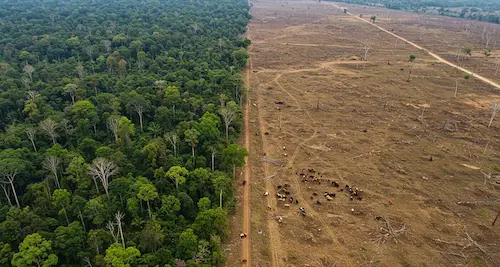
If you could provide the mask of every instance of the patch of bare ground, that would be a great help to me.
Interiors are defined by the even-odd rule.
[[[490,225],[500,206],[497,174],[500,170],[499,137],[500,117],[488,127],[491,114],[490,105],[500,97],[491,87],[476,79],[465,80],[462,73],[409,45],[328,5],[311,1],[265,1],[253,1],[251,25],[249,32],[252,42],[250,80],[251,121],[252,211],[252,266],[499,266],[500,254],[498,249],[499,227]],[[392,20],[417,26],[422,20],[408,13],[349,6],[350,11],[369,15],[373,11],[387,27]],[[453,51],[446,34],[437,41],[424,34],[416,43],[434,51]],[[446,30],[439,27],[447,18],[438,17],[440,22],[431,23],[434,36]],[[356,194],[350,199],[349,188],[363,190],[361,201]],[[286,201],[280,201],[275,194],[284,193],[283,188],[287,190]],[[415,62],[408,62],[411,54],[417,56]],[[474,55],[461,62],[474,62]],[[487,77],[495,79],[490,72],[481,72]],[[324,193],[336,194],[330,201]],[[454,98],[457,78],[459,80],[457,94]],[[387,21],[383,20],[384,12],[389,12]],[[408,37],[420,37],[417,31]],[[465,68],[473,65],[462,63]]]

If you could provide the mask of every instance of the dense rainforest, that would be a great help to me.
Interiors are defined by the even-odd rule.
[[[240,71],[247,64],[249,40],[242,37],[250,17],[246,0],[37,0],[6,0],[0,4],[0,266],[218,266],[225,258],[220,242],[228,235],[228,212],[234,211],[234,191],[232,185],[236,168],[243,165],[247,151],[234,143],[242,129],[241,106],[243,99],[243,85]]]
[[[500,1],[486,0],[420,0],[414,1],[392,0],[344,0],[343,2],[356,4],[371,5],[382,5],[388,8],[392,9],[412,11],[429,14],[450,16],[495,23],[500,23]]]

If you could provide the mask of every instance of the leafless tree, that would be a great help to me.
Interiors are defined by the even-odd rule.
[[[113,115],[108,118],[107,123],[108,128],[114,135],[115,141],[119,140],[118,139],[118,129],[119,127],[120,117],[116,115]]]
[[[224,106],[225,107],[221,108],[220,113],[223,118],[225,125],[225,129],[226,141],[228,141],[228,135],[229,127],[236,118],[237,116],[236,112],[234,110]]]
[[[488,125],[488,127],[490,127],[494,119],[494,118],[499,110],[500,110],[500,103],[494,103],[491,108],[492,108],[492,115]]]
[[[124,250],[125,248],[125,243],[123,234],[122,225],[122,220],[124,216],[124,214],[119,211],[115,214],[115,217],[119,232],[120,235],[123,248]]]
[[[91,261],[89,257],[85,257],[84,260],[84,261],[87,265],[87,267],[93,267],[91,263]]]
[[[134,103],[134,108],[139,117],[140,127],[141,131],[143,131],[143,116],[144,108],[145,108],[143,104],[141,103],[136,103],[135,105]]]
[[[213,167],[215,167],[214,162],[215,158],[216,150],[215,148],[211,148],[211,168],[213,172],[215,168]]]
[[[75,99],[77,88],[78,88],[77,85],[70,83],[68,84],[66,84],[64,88],[64,91],[70,95],[72,102],[73,105],[75,103]]]
[[[54,156],[47,156],[43,163],[43,167],[47,170],[51,172],[54,178],[57,188],[60,188],[60,185],[58,177],[58,168],[60,163],[60,159],[58,157]]]
[[[102,158],[98,158],[94,159],[89,169],[90,174],[94,177],[98,177],[102,184],[106,194],[106,195],[109,200],[109,194],[108,190],[109,184],[109,178],[118,172],[118,168],[116,164],[112,161],[101,157]]]
[[[41,122],[40,123],[39,125],[42,131],[43,131],[52,139],[54,146],[56,143],[56,138],[58,135],[56,131],[57,127],[57,123],[53,120],[49,118]]]
[[[18,199],[14,184],[15,177],[17,176],[18,172],[17,170],[9,170],[11,171],[4,170],[0,170],[1,174],[6,180],[4,180],[0,181],[0,183],[9,184],[11,185],[11,188],[14,195],[17,207],[20,208],[19,200]],[[4,192],[5,192],[9,202],[10,202],[10,200],[7,195],[7,192],[4,187]]]
[[[35,152],[37,151],[37,149],[34,141],[36,133],[36,129],[34,128],[30,128],[26,129],[26,134],[28,138],[31,142]]]
[[[7,185],[4,183],[0,183],[0,188],[1,186],[3,190],[7,200],[10,206],[14,206],[13,205],[9,196],[9,194],[6,187]]]
[[[366,61],[367,59],[368,53],[371,48],[369,44],[367,43],[365,43],[363,49],[364,53],[363,60]]]
[[[177,154],[177,149],[178,137],[176,133],[174,132],[169,132],[171,133],[167,133],[164,135],[164,139],[169,142],[172,146],[174,151],[174,155],[176,158]]]
[[[108,221],[106,225],[106,227],[110,232],[116,244],[117,242],[118,244],[118,233],[115,232],[115,223],[111,221]]]

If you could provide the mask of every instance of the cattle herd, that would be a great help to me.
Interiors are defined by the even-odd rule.
[[[356,200],[361,201],[364,196],[364,191],[356,187],[352,187],[348,185],[342,186],[337,182],[329,179],[323,178],[323,174],[312,169],[304,169],[300,172],[296,172],[296,173],[304,184],[309,184],[308,189],[313,189],[311,185],[320,185],[322,184],[332,189],[323,193],[313,192],[309,199],[317,206],[322,205],[322,200],[332,201],[341,194],[347,195],[350,201]],[[278,200],[284,202],[284,206],[288,208],[292,205],[299,205],[299,200],[293,197],[290,189],[290,185],[286,183],[282,185],[277,185],[276,196]],[[306,211],[304,207],[299,207],[298,211],[300,215],[306,216]],[[268,196],[268,192],[264,192],[264,196]],[[278,221],[282,222],[281,216]]]

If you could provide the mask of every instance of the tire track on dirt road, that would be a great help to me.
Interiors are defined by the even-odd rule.
[[[246,162],[244,168],[244,181],[246,181],[246,185],[244,185],[243,192],[243,233],[247,234],[247,237],[242,239],[241,260],[243,266],[251,266],[250,245],[250,241],[251,237],[250,232],[250,201],[251,173],[250,171],[251,169],[249,157],[247,157]],[[250,121],[249,116],[250,103],[248,97],[245,104],[244,123],[244,130],[245,148],[250,152],[250,127],[249,123]],[[246,70],[245,76],[246,90],[247,95],[249,94],[250,82],[250,74],[251,66],[250,63]],[[251,51],[251,46],[249,46],[248,51]]]
[[[500,84],[496,83],[493,81],[478,74],[452,63],[451,62],[432,52],[413,42],[409,41],[409,40],[398,35],[378,25],[357,16],[349,12],[345,12],[349,15],[357,19],[375,27],[382,31],[387,33],[415,47],[416,48],[426,52],[440,62],[441,62],[459,70],[476,78],[494,87],[498,90],[500,90]],[[344,9],[333,3],[325,3],[323,4],[330,4],[339,9],[342,10]]]
[[[284,254],[281,250],[279,232],[277,222],[272,219],[267,219],[267,224],[268,228],[271,258],[271,266],[276,267],[280,266],[280,259],[282,259]],[[252,55],[253,54],[249,53],[248,64],[246,75],[246,82],[247,98],[245,114],[245,133],[247,149],[249,149],[250,135],[250,118],[249,109],[251,108],[250,99],[250,76],[253,72]],[[259,92],[255,92],[256,96],[257,107],[256,111],[257,119],[260,135],[262,139],[261,146],[264,153],[268,154],[269,148],[265,136],[264,118],[258,108],[262,106],[262,101]],[[250,258],[250,241],[247,236],[246,245],[244,241],[243,244],[242,257],[248,261],[241,266],[251,266],[249,262]],[[269,180],[266,178],[266,190],[270,196],[274,196],[275,193]],[[273,197],[269,197],[267,200],[268,207],[272,207],[272,211],[276,211],[276,202]],[[263,165],[264,177],[268,177],[270,174],[269,165],[267,162],[261,161]],[[248,213],[248,217],[244,217],[244,227],[246,222],[249,230],[250,226],[250,216]],[[250,177],[250,168],[248,158],[247,159],[248,177]],[[248,51],[250,51],[252,47],[250,44]],[[250,26],[247,33],[249,37]],[[271,84],[274,80],[268,83]],[[247,170],[244,174],[247,175]]]

